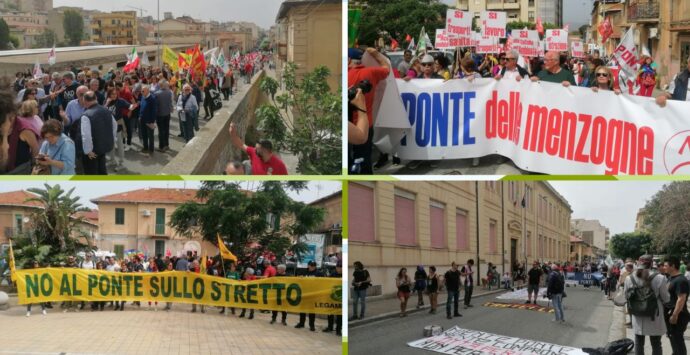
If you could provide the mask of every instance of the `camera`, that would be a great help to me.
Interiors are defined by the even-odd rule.
[[[354,99],[357,93],[357,89],[361,89],[363,94],[366,94],[370,92],[372,88],[372,83],[371,85],[370,81],[365,79],[366,80],[362,80],[355,85],[353,86],[348,89],[348,101],[350,101]]]

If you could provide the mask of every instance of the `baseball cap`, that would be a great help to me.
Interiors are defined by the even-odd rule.
[[[349,48],[348,51],[348,58],[359,60],[362,58],[363,52],[361,49],[357,48]]]
[[[318,264],[313,260],[309,262],[308,265],[311,266],[315,266]]]

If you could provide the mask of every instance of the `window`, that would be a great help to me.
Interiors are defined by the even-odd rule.
[[[496,226],[497,222],[494,220],[490,220],[489,229],[489,253],[497,253],[497,235]]]
[[[532,233],[528,232],[526,234],[526,254],[527,256],[531,256],[532,245],[531,238],[531,234]]]
[[[115,224],[118,225],[124,225],[125,221],[125,212],[124,208],[116,208],[115,211]]]
[[[21,234],[23,231],[23,216],[20,214],[16,214],[15,217],[15,229],[16,233],[14,234]]]
[[[115,244],[114,247],[114,252],[120,260],[121,258],[122,260],[124,253],[124,245],[119,244]]]
[[[467,228],[467,211],[462,210],[458,209],[456,212],[456,234],[457,250],[469,250],[469,238]]]
[[[163,208],[157,208],[156,211],[156,221],[155,232],[158,236],[165,233],[165,209]]]
[[[416,245],[415,206],[414,194],[399,190],[396,190],[394,199],[395,211],[395,220],[394,218],[395,228],[396,244],[400,245],[411,246]]]
[[[163,240],[156,240],[155,243],[155,254],[158,255],[158,254],[165,255],[165,241]]]
[[[348,186],[349,189],[348,194],[348,218],[349,240],[353,241],[370,242],[375,241],[375,228],[374,189],[357,183],[350,183]]]
[[[446,232],[445,221],[445,204],[438,202],[432,200],[430,204],[430,214],[431,236],[431,248],[446,248],[445,237]]]

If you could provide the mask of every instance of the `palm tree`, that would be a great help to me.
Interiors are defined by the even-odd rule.
[[[74,188],[66,192],[58,185],[51,186],[44,183],[45,189],[31,188],[27,190],[37,197],[27,199],[26,202],[37,202],[41,204],[30,216],[31,226],[24,234],[23,240],[18,240],[17,260],[19,265],[35,259],[41,263],[56,264],[66,260],[67,255],[74,255],[79,251],[86,250],[89,246],[80,242],[77,238],[82,236],[88,238],[88,234],[83,232],[79,226],[83,221],[83,217],[74,215],[78,211],[88,210],[79,203],[79,197],[72,195]]]

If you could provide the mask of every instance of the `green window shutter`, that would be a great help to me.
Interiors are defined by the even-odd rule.
[[[115,211],[115,224],[118,225],[124,225],[125,221],[125,213],[124,208],[116,208]]]
[[[165,233],[165,209],[163,208],[157,208],[156,211],[156,225],[155,232],[158,236]]]

